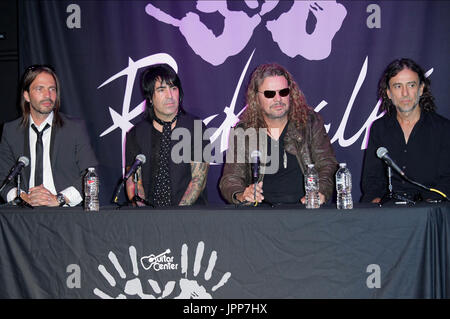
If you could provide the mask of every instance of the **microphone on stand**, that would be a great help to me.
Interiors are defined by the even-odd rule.
[[[131,168],[124,177],[123,179],[124,183],[141,165],[145,164],[146,160],[146,159],[145,155],[141,154],[138,154],[135,159],[135,161],[132,166]]]
[[[377,157],[385,161],[386,164],[391,167],[401,175],[401,176],[406,177],[405,173],[401,170],[399,166],[390,158],[388,154],[388,150],[384,147],[379,147],[377,150],[376,155],[377,153]]]
[[[259,178],[260,159],[260,151],[259,151],[256,150],[251,153],[251,157],[252,175],[252,179],[253,183],[256,183]]]
[[[258,202],[256,200],[256,190],[257,182],[259,178],[260,158],[261,152],[257,150],[256,150],[251,153],[252,178],[252,182],[254,183],[254,196],[255,202],[254,206],[258,206]]]
[[[425,186],[419,183],[408,178],[406,175],[394,161],[390,158],[388,154],[387,155],[388,151],[385,147],[379,147],[376,152],[378,158],[382,159],[388,166],[392,168],[400,174],[402,178],[403,178],[407,181],[428,191],[431,191],[437,193],[442,196],[445,200],[449,200],[448,199],[447,195],[440,191],[436,189]]]
[[[2,191],[5,186],[19,174],[23,167],[27,167],[29,165],[29,161],[28,157],[24,156],[21,156],[18,160],[16,164],[12,167],[10,172],[6,179],[4,181],[1,187],[0,188],[0,192]]]
[[[146,162],[146,156],[142,154],[138,154],[136,157],[134,162],[132,166],[125,176],[122,178],[117,190],[117,191],[114,197],[113,202],[116,203],[118,202],[118,198],[122,188],[125,182],[129,179],[132,174],[136,172],[138,168]]]

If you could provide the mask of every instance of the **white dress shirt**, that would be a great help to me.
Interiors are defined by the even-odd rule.
[[[43,186],[56,196],[57,192],[54,183],[50,159],[50,148],[52,125],[54,114],[52,111],[41,125],[37,126],[30,115],[29,122],[29,134],[30,156],[30,169],[29,188],[36,186],[34,181],[35,177],[36,147],[37,136],[35,131],[32,129],[31,124],[35,125],[39,132],[43,130],[47,123],[51,126],[44,131],[42,138],[43,144]],[[60,191],[68,200],[69,206],[74,206],[78,204],[82,201],[82,197],[76,188],[72,186]],[[17,188],[13,188],[8,192],[7,197],[8,201],[14,200],[17,194]]]

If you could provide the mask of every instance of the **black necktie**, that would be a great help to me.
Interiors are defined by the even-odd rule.
[[[32,129],[34,130],[37,136],[36,145],[36,149],[35,172],[35,176],[34,185],[37,186],[41,185],[43,182],[43,144],[42,137],[45,130],[51,126],[47,123],[43,130],[39,132],[35,125],[31,124]]]
[[[170,152],[171,130],[171,124],[177,119],[177,115],[170,122],[166,122],[159,119],[155,116],[155,121],[163,126],[163,130],[161,139],[160,144],[158,169],[157,170],[155,185],[154,200],[155,206],[159,207],[170,206],[171,204],[171,185],[169,168]]]

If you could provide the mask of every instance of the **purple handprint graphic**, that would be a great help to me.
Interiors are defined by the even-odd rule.
[[[267,22],[266,27],[272,34],[273,39],[279,46],[282,52],[292,58],[298,55],[302,56],[309,60],[321,60],[327,58],[331,52],[331,46],[332,40],[341,27],[347,12],[344,6],[333,1],[294,1],[292,8],[275,20]],[[313,14],[317,21],[314,31],[310,34],[307,33],[306,28],[307,19],[309,14]]]
[[[209,13],[219,12],[224,18],[224,30],[218,37],[206,26],[201,22],[198,14],[192,12],[188,12],[185,17],[179,20],[162,11],[151,4],[148,4],[145,9],[147,14],[165,23],[178,27],[181,33],[186,39],[189,45],[194,51],[206,61],[215,66],[222,64],[228,57],[238,54],[245,47],[252,36],[254,29],[258,26],[261,21],[261,17],[257,14],[250,18],[245,12],[227,10],[227,1],[197,1],[196,7],[200,12]]]
[[[224,18],[224,27],[222,33],[217,36],[201,21],[198,13],[188,12],[183,18],[178,19],[161,10],[150,3],[145,8],[146,13],[160,21],[177,27],[195,53],[211,64],[216,66],[224,63],[227,58],[241,52],[249,42],[255,30],[261,22],[264,15],[274,10],[279,5],[279,0],[262,1],[259,13],[249,17],[244,11],[230,11],[227,6],[227,1],[221,0],[211,0],[209,1],[196,1],[196,8],[199,12],[206,13],[219,12]],[[289,11],[280,15],[277,19],[267,22],[266,27],[271,33],[274,41],[278,44],[282,52],[291,57],[300,55],[310,60],[319,60],[327,58],[331,51],[331,44],[332,40],[341,27],[347,12],[344,6],[333,0],[325,1],[294,1]],[[308,15],[313,15],[317,21],[314,31],[309,35],[306,29]],[[243,1],[249,8],[254,9],[258,8],[259,2],[252,0]]]

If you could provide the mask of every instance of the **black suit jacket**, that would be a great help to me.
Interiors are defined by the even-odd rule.
[[[138,123],[127,133],[126,140],[126,166],[132,166],[137,154],[145,154],[147,161],[142,167],[142,177],[146,198],[150,203],[154,203],[154,195],[152,192],[154,184],[152,180],[151,154],[156,151],[152,149],[152,120],[147,117]],[[171,184],[171,193],[172,205],[176,206],[181,200],[192,178],[190,162],[175,163],[170,159],[169,165]],[[201,124],[201,120],[195,118],[189,114],[182,111],[178,117],[175,128],[185,128],[191,133],[189,137],[194,138],[194,121],[198,120]],[[207,203],[207,193],[205,188],[199,196],[195,204],[200,204],[202,205]],[[206,142],[202,140],[199,146],[201,150],[192,148],[191,153],[201,154]],[[171,151],[175,144],[179,142],[178,140],[171,140]],[[202,138],[205,127],[203,123],[199,137]]]
[[[72,118],[60,113],[64,123],[62,128],[52,124],[52,129],[50,147],[50,160],[52,169],[52,173],[56,191],[61,191],[68,187],[73,186],[79,191],[82,196],[82,182],[85,171],[88,167],[97,167],[98,163],[90,142],[84,122],[79,119]],[[4,124],[2,138],[0,144],[0,180],[4,181],[10,170],[15,164],[19,157],[24,156],[28,157],[31,161],[30,155],[29,134],[29,127],[20,126],[21,118]],[[22,182],[21,189],[28,192],[30,173],[30,165],[22,169]],[[16,185],[12,182],[1,191],[1,195],[6,201],[6,194]]]

